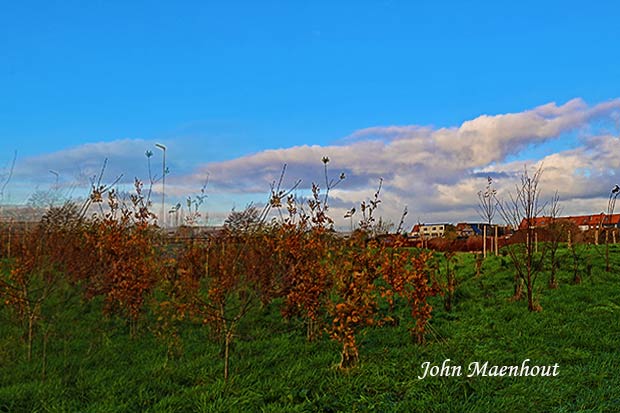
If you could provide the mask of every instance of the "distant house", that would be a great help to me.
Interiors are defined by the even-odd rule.
[[[440,238],[444,236],[446,231],[452,225],[448,223],[436,223],[434,224],[418,224],[414,225],[410,234],[410,237],[415,239],[424,238],[422,239],[436,238]]]
[[[476,223],[458,223],[456,226],[456,230],[458,238],[467,238],[471,236],[478,235],[482,235],[483,233],[482,227],[483,229],[484,224]]]
[[[559,222],[566,221],[574,223],[580,230],[585,231],[600,228],[620,228],[620,214],[606,215],[604,212],[599,214],[574,216],[559,217],[555,220]],[[553,221],[553,217],[544,216],[540,217],[537,217],[531,221],[530,228],[541,228],[550,225]],[[526,229],[528,226],[527,220],[523,219],[519,225],[519,229]]]
[[[529,228],[541,228],[545,227],[549,225],[553,222],[553,217],[544,216],[540,217],[536,217],[530,220]],[[528,229],[528,220],[523,218],[519,226],[519,229]],[[560,221],[560,218],[556,218],[556,220]]]
[[[420,238],[420,228],[421,224],[415,224],[412,229],[412,230],[409,235],[410,238]]]
[[[561,219],[566,219],[574,223],[583,231],[599,228],[620,228],[620,214],[607,215],[603,213],[594,215],[574,216],[564,217]]]

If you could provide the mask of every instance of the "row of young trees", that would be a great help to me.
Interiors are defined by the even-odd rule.
[[[325,183],[323,189],[314,184],[308,199],[296,199],[291,189],[282,189],[284,170],[278,182],[273,183],[269,200],[262,209],[251,205],[243,211],[234,211],[227,220],[224,230],[205,238],[193,238],[176,247],[158,230],[143,183],[136,179],[132,196],[123,200],[112,186],[94,184],[86,207],[70,204],[50,209],[39,224],[28,230],[5,232],[0,244],[3,268],[0,278],[0,296],[18,324],[23,327],[28,359],[32,357],[33,340],[37,333],[45,335],[61,308],[79,297],[84,301],[102,297],[104,315],[125,318],[131,336],[136,336],[146,315],[154,315],[157,324],[150,329],[167,344],[169,356],[181,347],[179,329],[184,322],[196,322],[205,325],[222,346],[224,378],[228,378],[231,349],[240,325],[252,309],[278,301],[284,320],[302,319],[309,342],[325,335],[340,343],[340,367],[346,369],[355,366],[359,358],[358,336],[362,328],[394,322],[398,306],[406,305],[410,316],[410,329],[413,341],[422,345],[432,312],[429,298],[443,293],[445,309],[450,310],[456,282],[452,265],[454,254],[446,254],[443,274],[431,253],[406,247],[405,239],[397,236],[386,242],[376,233],[376,211],[380,204],[381,184],[372,198],[359,204],[360,221],[350,237],[344,238],[333,232],[333,221],[329,214],[329,191],[346,178],[329,179],[328,159],[324,157]],[[510,244],[505,248],[515,267],[515,297],[521,294],[521,284],[526,287],[529,310],[540,310],[534,295],[535,282],[542,270],[545,252],[536,252],[534,226],[528,225],[525,242]],[[524,218],[534,220],[541,211],[539,201],[540,170],[530,177],[526,170],[509,203],[498,204],[499,212],[507,222],[519,223]],[[558,237],[545,245],[551,256],[551,280],[555,279]],[[100,211],[87,217],[89,206]],[[581,252],[572,248],[576,263]],[[557,196],[552,204],[557,209]]]
[[[581,258],[589,244],[588,234],[583,232],[573,223],[560,217],[561,211],[560,200],[557,190],[548,202],[542,199],[540,185],[543,169],[541,165],[531,174],[525,166],[513,190],[509,192],[504,200],[499,200],[491,176],[484,191],[479,191],[479,214],[490,227],[497,211],[504,222],[517,231],[517,236],[505,243],[504,250],[510,257],[515,270],[513,300],[521,299],[525,287],[529,311],[538,311],[542,309],[534,296],[536,280],[547,269],[544,263],[549,262],[549,288],[557,288],[557,271],[559,267],[558,251],[561,242],[566,242],[572,259],[573,281],[578,284],[581,280],[580,273]],[[617,184],[610,193],[607,210],[595,232],[594,243],[598,245],[599,234],[604,234],[604,252],[597,248],[597,252],[604,254],[606,272],[611,271],[609,249],[610,233],[615,240],[616,231],[608,225],[613,213],[616,199],[620,193],[620,188]],[[538,218],[546,216],[546,221],[540,228]],[[545,234],[544,242],[538,242],[539,234]],[[586,264],[586,272],[590,272],[592,268]],[[485,245],[483,256],[487,255]],[[497,238],[495,244],[497,250]]]
[[[250,309],[257,305],[265,306],[276,299],[281,303],[281,314],[285,320],[298,319],[304,322],[306,339],[313,342],[325,333],[341,345],[339,368],[347,369],[356,366],[359,356],[357,335],[362,327],[382,324],[394,318],[394,302],[398,299],[409,305],[412,317],[411,332],[413,339],[420,344],[424,341],[425,329],[432,312],[428,299],[440,291],[438,281],[429,267],[430,254],[403,248],[404,239],[389,246],[373,234],[375,220],[374,213],[380,203],[380,186],[372,199],[361,204],[362,217],[357,231],[346,239],[333,232],[333,222],[328,213],[328,194],[345,176],[340,176],[338,180],[328,180],[327,165],[329,159],[324,159],[326,181],[323,193],[318,185],[313,185],[310,197],[301,202],[287,190],[280,189],[282,180],[273,185],[270,201],[262,212],[253,206],[228,218],[224,231],[205,240],[196,240],[185,245],[179,254],[176,271],[169,274],[163,306],[174,309],[183,318],[198,318],[211,327],[223,346],[225,379],[229,373],[230,346],[235,337],[238,325]],[[275,210],[276,219],[268,221],[269,209]],[[177,335],[173,327],[168,334]],[[380,309],[385,302],[387,309]]]
[[[130,336],[136,336],[147,314],[153,315],[157,325],[151,329],[168,344],[169,354],[173,354],[180,346],[179,327],[186,322],[198,322],[206,326],[222,345],[224,360],[224,377],[228,378],[231,347],[240,324],[251,309],[279,301],[283,318],[304,320],[306,338],[312,342],[325,334],[341,344],[340,368],[354,367],[359,359],[358,335],[361,328],[394,320],[395,303],[399,300],[409,306],[411,315],[411,333],[415,342],[423,343],[427,324],[433,310],[427,299],[440,292],[440,284],[429,265],[431,254],[404,248],[400,240],[389,246],[374,234],[375,212],[380,203],[380,186],[372,199],[362,203],[359,229],[346,239],[333,232],[333,222],[328,213],[328,192],[345,178],[328,181],[328,159],[324,159],[326,182],[323,190],[314,184],[309,199],[299,200],[288,190],[281,189],[282,178],[272,188],[270,200],[262,210],[252,205],[244,211],[231,214],[223,231],[208,237],[186,240],[180,246],[170,242],[158,229],[141,181],[136,180],[134,194],[126,201],[110,186],[94,185],[88,202],[101,212],[89,216],[84,212],[90,208],[68,204],[50,209],[39,224],[28,229],[7,232],[11,239],[2,239],[2,273],[0,277],[0,295],[4,305],[24,331],[28,359],[32,358],[32,347],[35,336],[44,330],[69,303],[102,297],[104,315],[125,318]]]

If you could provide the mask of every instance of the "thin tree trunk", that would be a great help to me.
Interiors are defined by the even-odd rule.
[[[315,321],[311,318],[308,318],[307,325],[307,341],[311,342],[314,341],[315,337],[316,329],[316,325]]]
[[[609,250],[609,232],[607,229],[605,232],[605,239],[606,259],[606,272],[610,272]]]
[[[475,259],[475,263],[476,277],[479,277],[481,274],[481,272],[483,261],[482,257],[477,252]]]
[[[452,303],[454,288],[454,276],[452,272],[448,267],[447,274],[448,284],[447,288],[447,292],[444,301],[444,308],[447,312],[451,312],[452,308]]]
[[[530,282],[529,284],[528,282],[528,310],[531,312],[537,312],[541,310],[540,306],[534,303],[533,296],[533,287]]]
[[[350,347],[347,343],[343,343],[343,349],[341,355],[341,360],[339,368],[343,369],[347,369],[356,366],[359,356],[357,348],[354,345]]]
[[[47,354],[47,346],[49,335],[49,331],[46,331],[43,337],[43,343],[42,364],[42,380],[46,380],[46,374]]]
[[[578,261],[575,257],[574,259],[573,270],[574,274],[573,281],[574,284],[578,284],[581,282],[581,278],[579,275]]]
[[[549,285],[548,285],[550,289],[554,289],[557,288],[557,284],[556,275],[557,270],[556,249],[557,248],[554,244],[550,252],[551,268],[551,272],[549,281]]]
[[[12,227],[10,224],[9,229],[8,235],[7,254],[8,258],[11,258],[11,245],[12,231]]]
[[[28,328],[27,349],[27,361],[30,362],[32,358],[33,335],[34,323],[34,317],[35,317],[33,313],[31,313],[28,318]]]
[[[483,258],[486,258],[487,254],[486,241],[487,243],[487,229],[485,224],[483,227]]]
[[[232,333],[233,332],[229,331],[226,334],[225,339],[225,343],[224,364],[224,380],[228,382],[229,374],[229,364],[230,348],[230,344],[232,340]]]

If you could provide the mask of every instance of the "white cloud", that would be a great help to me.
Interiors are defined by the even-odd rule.
[[[79,175],[92,176],[100,173],[105,160],[109,160],[104,174],[108,177],[113,177],[123,174],[130,183],[135,176],[143,176],[148,174],[147,160],[145,156],[145,151],[153,146],[152,142],[140,139],[123,139],[110,142],[89,143],[65,150],[22,159],[16,163],[15,178],[42,180],[47,180],[50,170],[58,171],[62,179],[73,179]]]
[[[279,179],[283,164],[288,165],[283,187],[290,187],[298,178],[303,181],[300,191],[307,190],[313,181],[324,187],[322,156],[330,157],[330,176],[336,177],[344,171],[348,178],[332,193],[332,213],[342,226],[349,226],[341,217],[345,210],[372,196],[380,179],[384,177],[383,200],[380,212],[396,223],[405,204],[410,208],[410,220],[437,221],[479,220],[476,209],[478,191],[484,188],[487,173],[495,176],[497,185],[504,193],[512,187],[524,164],[544,163],[543,192],[551,195],[556,189],[573,212],[598,212],[607,204],[599,205],[620,175],[619,139],[607,134],[597,135],[595,124],[616,122],[620,108],[620,98],[590,106],[580,99],[574,99],[564,104],[549,103],[522,112],[480,116],[454,127],[436,128],[413,125],[377,127],[358,130],[338,143],[328,146],[306,145],[267,150],[227,161],[197,165],[191,173],[183,174],[173,170],[167,181],[167,195],[178,198],[198,192],[208,175],[210,183],[207,191],[212,199],[247,199],[248,194],[255,194],[258,202],[263,201],[271,183]],[[65,151],[23,160],[19,170],[21,177],[49,175],[49,168],[68,172],[81,169],[98,172],[103,158],[109,158],[109,177],[123,172],[129,178],[146,175],[145,149],[152,148],[154,142],[136,139],[89,144]],[[516,157],[523,158],[530,146],[550,142],[558,143],[558,151],[541,159],[535,158],[526,161],[507,161]],[[564,148],[558,140],[564,133],[582,131],[585,136],[576,147]],[[214,215],[230,209],[231,205],[210,205]],[[159,158],[154,158],[155,169],[160,167]]]
[[[273,149],[229,161],[204,165],[197,176],[209,170],[214,190],[259,192],[267,190],[270,182],[278,178],[282,164],[288,164],[289,183],[298,178],[303,179],[306,188],[313,181],[323,184],[321,157],[330,156],[330,167],[334,175],[344,170],[348,178],[337,191],[333,191],[334,204],[345,206],[361,200],[364,193],[371,195],[380,177],[384,178],[384,202],[381,209],[393,220],[397,220],[396,212],[406,205],[423,219],[430,217],[449,220],[476,219],[477,192],[485,186],[487,173],[504,177],[496,180],[498,186],[512,189],[514,179],[522,170],[524,162],[507,162],[507,158],[519,155],[531,145],[554,141],[567,132],[588,129],[594,120],[612,121],[620,108],[620,99],[589,106],[580,99],[574,99],[562,105],[551,103],[518,113],[480,116],[457,127],[435,129],[411,125],[366,128],[355,132],[338,145],[326,146],[299,146],[283,149]],[[567,201],[588,197],[601,196],[609,186],[610,180],[619,169],[611,136],[584,139],[582,147],[566,149],[542,159],[531,159],[529,164],[544,160],[543,188],[552,192],[557,188]]]

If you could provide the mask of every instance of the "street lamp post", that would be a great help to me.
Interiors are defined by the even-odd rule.
[[[166,165],[166,147],[162,144],[156,143],[155,146],[159,149],[161,149],[163,153],[162,174],[162,197],[161,218],[161,224],[162,228],[165,228],[165,187]]]

